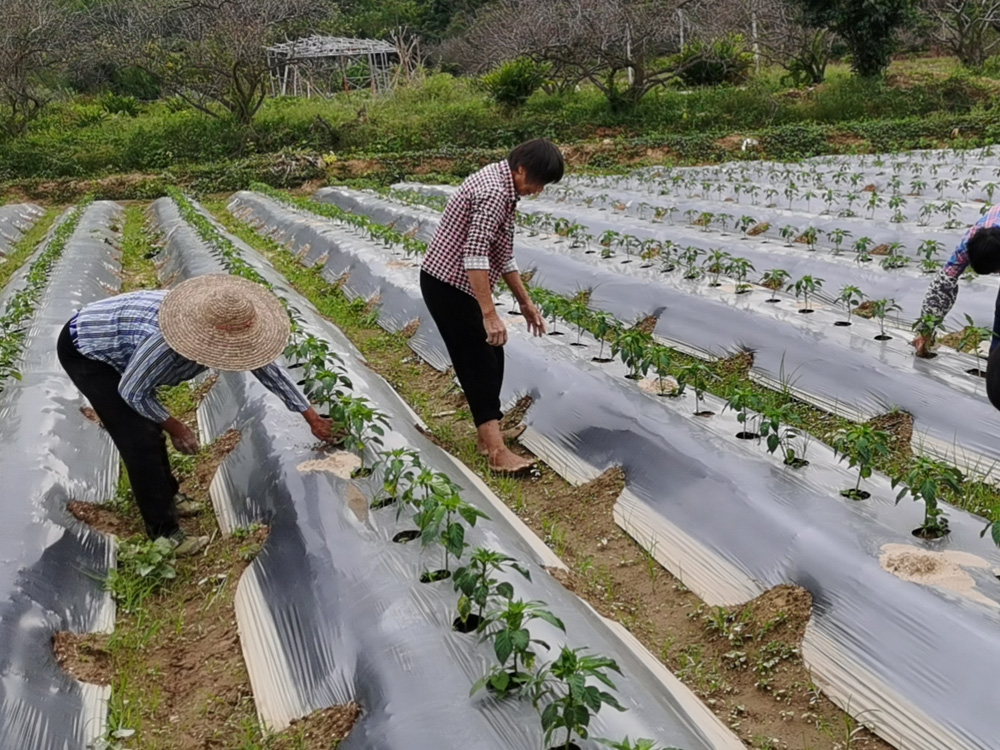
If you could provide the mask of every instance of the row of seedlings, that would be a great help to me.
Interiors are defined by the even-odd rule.
[[[465,534],[487,515],[461,497],[460,488],[445,474],[426,467],[416,452],[407,449],[383,450],[382,438],[389,424],[387,416],[367,400],[350,394],[351,384],[340,359],[323,340],[302,333],[301,319],[285,300],[293,325],[293,336],[284,356],[300,365],[307,397],[325,411],[346,434],[343,446],[360,456],[363,463],[355,474],[372,477],[378,490],[371,503],[373,510],[395,505],[397,517],[409,512],[416,528],[398,533],[393,541],[405,542],[419,539],[423,546],[439,550],[443,567],[422,573],[420,582],[431,583],[451,578],[457,595],[454,628],[460,632],[475,634],[491,644],[497,663],[472,689],[473,694],[484,687],[498,697],[528,699],[539,714],[546,746],[573,749],[575,738],[588,739],[591,719],[605,706],[625,711],[615,696],[610,672],[621,672],[615,660],[564,646],[552,662],[537,662],[537,647],[548,645],[532,637],[527,625],[539,619],[565,632],[565,625],[542,602],[519,599],[512,583],[496,578],[502,571],[515,571],[530,579],[528,569],[510,557],[481,546],[470,552]],[[184,219],[194,226],[206,244],[217,250],[231,273],[267,285],[266,281],[244,260],[235,246],[179,191],[170,192]],[[627,738],[621,741],[599,740],[608,746],[620,750],[656,750],[654,740],[642,739],[632,742]],[[389,236],[376,230],[372,238]],[[366,454],[374,457],[370,464],[364,464]],[[357,221],[356,226],[367,226],[367,222]]]

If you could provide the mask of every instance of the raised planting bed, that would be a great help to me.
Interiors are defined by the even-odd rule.
[[[980,378],[966,373],[977,366],[974,358],[953,353],[930,360],[916,359],[908,345],[909,333],[888,328],[894,339],[886,343],[875,339],[883,328],[878,323],[853,316],[851,327],[836,327],[845,315],[824,304],[811,305],[817,312],[808,316],[799,314],[802,303],[769,304],[770,292],[736,295],[732,281],[718,288],[683,281],[679,274],[662,274],[655,268],[613,265],[571,247],[571,243],[554,239],[530,238],[515,241],[519,266],[533,273],[532,284],[568,297],[590,289],[589,308],[608,312],[625,324],[655,315],[654,337],[699,356],[722,356],[746,349],[754,354],[751,376],[764,384],[789,391],[815,405],[853,419],[869,419],[895,406],[914,416],[917,450],[952,462],[984,476],[990,474],[1000,458],[1000,424],[985,407],[985,389]],[[370,194],[331,188],[321,190],[317,197],[363,216],[391,223],[398,231],[426,239],[432,236],[440,216],[427,209],[402,205]],[[238,206],[258,205],[255,214],[266,226],[288,224],[289,209],[263,198],[237,194]],[[330,273],[345,272],[338,260]],[[289,226],[282,236],[299,236]],[[367,296],[381,292],[371,285]],[[398,263],[414,262],[400,257]]]
[[[570,337],[531,338],[514,322],[506,350],[510,365],[504,395],[508,404],[526,394],[533,398],[523,442],[560,474],[575,482],[589,481],[613,465],[624,468],[627,487],[614,508],[617,522],[710,605],[746,602],[770,587],[789,582],[809,590],[816,605],[803,645],[803,655],[816,680],[844,710],[861,717],[897,748],[991,748],[996,735],[989,684],[1000,663],[1000,585],[992,575],[1000,556],[992,541],[981,539],[982,520],[950,508],[951,534],[934,542],[913,535],[925,519],[920,504],[907,502],[897,507],[888,480],[877,475],[864,487],[871,497],[860,503],[839,493],[854,486],[856,475],[837,463],[829,447],[812,445],[807,468],[791,469],[751,440],[738,440],[734,434],[747,428],[719,402],[687,395],[677,402],[648,392],[656,387],[627,380],[624,366],[592,364],[593,339],[583,337],[591,350],[570,346]],[[367,257],[376,269],[401,256],[332,222],[327,243],[298,246],[293,239],[294,215],[258,217],[307,264],[319,264],[333,277],[339,269],[355,269],[342,279],[342,290],[354,297],[353,278]],[[420,309],[398,310],[381,301],[375,309],[393,319],[421,316],[416,335],[433,326]],[[394,281],[382,276],[379,300],[404,300],[409,296],[386,288]],[[245,193],[234,199],[233,211],[256,213]],[[953,589],[939,576],[946,571],[964,583]],[[409,286],[417,285],[417,269],[411,268]],[[695,411],[715,411],[708,419],[694,416]],[[372,280],[366,277],[364,293],[370,293]]]
[[[74,310],[119,288],[117,234],[110,226],[120,223],[121,207],[103,202],[80,207],[68,213],[46,241],[31,265],[15,302],[28,312],[19,325],[17,366],[18,379],[7,380],[0,398],[0,475],[3,481],[3,523],[0,529],[0,651],[3,655],[0,685],[0,747],[39,750],[82,750],[104,735],[109,688],[80,683],[57,666],[51,641],[57,631],[110,632],[114,622],[114,605],[101,582],[114,563],[115,549],[111,540],[72,517],[66,508],[68,501],[101,502],[113,495],[118,475],[117,453],[103,431],[80,411],[85,403],[57,362],[55,343],[59,332]]]
[[[544,748],[542,727],[530,703],[469,690],[496,663],[492,645],[453,629],[458,601],[451,578],[422,584],[421,575],[443,568],[442,548],[392,541],[417,523],[402,494],[398,503],[373,510],[372,502],[383,498],[385,474],[377,456],[386,451],[415,451],[424,469],[450,478],[469,507],[488,516],[464,531],[464,543],[491,548],[514,559],[530,573],[530,581],[511,569],[499,576],[515,590],[515,599],[540,600],[565,626],[565,632],[541,618],[526,625],[532,637],[544,639],[550,648],[535,646],[540,664],[557,656],[563,644],[615,658],[622,674],[612,674],[623,713],[606,706],[592,721],[591,737],[650,737],[666,747],[736,749],[743,745],[677,681],[662,671],[657,661],[550,576],[547,570],[562,564],[471,472],[421,436],[418,418],[383,380],[370,373],[349,341],[258,256],[213,225],[184,199],[180,213],[164,200],[153,211],[165,229],[166,266],[217,272],[225,269],[268,282],[293,312],[298,337],[289,352],[292,369],[307,374],[319,345],[336,354],[330,367],[350,381],[341,397],[366,400],[384,416],[384,435],[349,453],[319,449],[299,418],[287,412],[247,374],[223,374],[200,408],[198,421],[209,440],[234,427],[244,434],[239,446],[225,459],[212,486],[213,501],[225,529],[259,520],[269,524],[270,538],[240,582],[236,602],[242,644],[260,715],[275,730],[312,710],[357,700],[363,713],[341,748]],[[367,478],[351,478],[360,461],[375,472]],[[598,748],[592,739],[577,742],[581,748]],[[315,353],[300,361],[307,341]],[[185,227],[181,219],[191,219],[198,228]],[[554,735],[562,743],[564,729]]]
[[[33,204],[10,204],[0,206],[0,263],[5,262],[5,256],[10,253],[16,243],[45,212],[42,208]]]

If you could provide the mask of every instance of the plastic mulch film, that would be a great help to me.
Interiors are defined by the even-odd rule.
[[[118,288],[117,236],[109,227],[121,221],[121,209],[113,203],[94,203],[85,211],[54,268],[30,326],[20,370],[23,379],[8,383],[0,397],[0,469],[3,522],[0,526],[0,679],[0,747],[21,750],[81,750],[104,734],[109,688],[80,683],[64,672],[53,657],[52,640],[55,631],[110,632],[114,623],[114,605],[101,583],[114,561],[114,542],[73,518],[66,509],[67,501],[103,501],[114,494],[118,473],[117,453],[103,431],[80,412],[84,402],[56,359],[56,337],[73,312],[82,305],[107,296],[109,290]]]
[[[583,226],[596,238],[609,231],[632,235],[641,240],[650,239],[676,242],[681,248],[696,247],[704,253],[717,249],[750,260],[756,270],[755,280],[766,270],[780,268],[789,273],[791,282],[807,274],[823,280],[823,287],[816,297],[831,304],[844,286],[856,286],[870,299],[892,299],[900,306],[899,321],[907,327],[919,317],[921,306],[932,276],[912,267],[888,271],[879,267],[882,256],[875,255],[869,263],[859,264],[851,251],[837,256],[827,249],[810,252],[805,244],[795,241],[785,242],[775,237],[752,237],[744,239],[731,221],[727,233],[701,230],[694,226],[657,223],[611,209],[597,209],[540,199],[520,201],[518,211],[530,214],[548,214]],[[951,329],[964,326],[964,315],[969,314],[979,325],[991,327],[997,295],[997,281],[983,278],[960,281],[958,300],[946,321]],[[783,225],[795,224],[796,230],[791,236],[797,239],[809,225],[825,231],[827,219],[816,221],[801,215],[795,221],[771,222],[770,235],[776,235]],[[938,257],[942,260],[948,257],[965,232],[964,228],[936,235],[943,248]],[[401,189],[415,189],[430,195],[448,196],[454,188],[400,184]],[[853,238],[866,234],[879,238],[879,245],[891,241],[871,229],[855,229]],[[704,201],[687,209],[699,214],[720,209]],[[732,207],[733,217],[739,218],[738,207]],[[658,199],[651,197],[652,205],[660,205]],[[869,248],[877,246],[874,239]]]
[[[951,351],[932,360],[915,358],[909,345],[910,332],[891,329],[892,341],[878,341],[879,324],[855,316],[850,327],[837,326],[845,315],[823,303],[813,304],[814,314],[800,314],[801,305],[786,297],[782,304],[769,304],[766,290],[738,296],[731,282],[713,290],[706,281],[685,282],[680,272],[664,274],[656,267],[643,268],[641,262],[624,265],[617,259],[604,260],[560,240],[516,240],[516,256],[522,269],[535,271],[532,283],[567,296],[590,289],[590,307],[608,311],[626,323],[655,314],[654,335],[687,351],[704,356],[724,356],[744,349],[754,352],[753,376],[769,386],[787,389],[822,408],[856,419],[867,419],[897,406],[913,415],[916,448],[985,475],[1000,465],[1000,424],[987,404],[982,378],[967,371],[986,366],[982,360]],[[417,237],[431,236],[440,216],[429,210],[404,206],[371,195],[338,189],[324,189],[316,196],[356,212],[397,222],[396,226],[417,227]],[[321,256],[323,249],[313,247],[312,257]]]
[[[797,584],[812,593],[815,608],[803,645],[804,660],[828,695],[896,746],[917,750],[992,749],[1000,745],[990,686],[1000,663],[1000,585],[992,573],[1000,562],[1000,552],[980,536],[982,520],[950,508],[952,533],[944,540],[923,543],[910,533],[922,522],[922,508],[909,500],[898,506],[887,478],[876,475],[866,487],[873,496],[863,503],[840,498],[838,489],[853,486],[855,475],[836,461],[829,447],[814,443],[808,450],[809,467],[789,470],[752,441],[736,440],[739,422],[711,396],[702,406],[717,413],[709,419],[694,417],[694,396],[663,399],[625,378],[621,364],[593,365],[597,342],[584,336],[585,348],[568,347],[570,336],[529,339],[518,318],[510,318],[512,335],[506,349],[509,360],[504,395],[507,402],[526,393],[532,397],[524,443],[569,480],[583,483],[616,464],[626,470],[627,485],[615,508],[616,521],[709,604],[737,605],[782,582]],[[280,236],[292,233],[295,214],[275,212],[257,219]],[[326,263],[339,264],[340,242],[308,248]],[[368,253],[375,264],[385,264],[390,252],[368,243]],[[417,285],[416,269],[410,270],[410,286]],[[235,204],[248,205],[241,194]],[[420,328],[433,326],[422,318]],[[350,293],[350,276],[343,287]]]
[[[12,204],[0,206],[0,260],[9,253],[15,244],[20,238],[45,212],[42,208],[33,204]]]
[[[411,526],[406,513],[397,521],[395,509],[370,510],[373,487],[334,465],[349,454],[318,451],[306,425],[246,374],[223,374],[202,405],[198,418],[208,440],[236,427],[244,437],[223,463],[211,489],[214,503],[230,527],[264,519],[271,529],[268,541],[239,584],[236,605],[242,643],[259,712],[272,729],[310,711],[355,700],[362,706],[361,719],[341,747],[345,750],[377,748],[541,748],[541,726],[529,703],[499,702],[483,694],[469,697],[469,687],[490,667],[490,646],[451,630],[455,600],[450,584],[419,584],[420,572],[440,563],[417,545],[393,544],[392,536]],[[469,542],[503,551],[529,565],[532,581],[513,580],[519,597],[544,600],[566,624],[568,637],[546,625],[532,630],[556,649],[565,642],[617,658],[625,676],[616,680],[627,712],[604,711],[594,720],[593,736],[655,737],[660,743],[688,750],[704,748],[735,750],[743,745],[687,689],[664,671],[653,658],[544,571],[562,564],[473,474],[422,436],[418,418],[384,380],[372,374],[350,342],[258,256],[231,237],[245,257],[303,317],[305,331],[330,342],[343,357],[357,394],[369,399],[392,418],[385,448],[415,448],[426,466],[449,473],[464,489],[463,497],[492,517],[469,532]],[[178,226],[166,236],[165,256],[179,255],[182,267],[218,271],[223,268],[191,231]],[[169,208],[157,206],[156,216],[169,216]]]

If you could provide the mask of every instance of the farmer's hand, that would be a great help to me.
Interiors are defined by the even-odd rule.
[[[310,427],[313,435],[320,440],[327,442],[336,442],[333,427],[333,420],[320,416],[312,406],[303,413],[303,415]]]
[[[506,344],[507,340],[507,333],[506,326],[497,313],[494,311],[484,316],[484,324],[487,336],[487,342],[492,346],[502,346]]]
[[[200,450],[200,445],[196,435],[187,425],[172,417],[167,420],[163,427],[170,435],[171,441],[175,449],[181,453],[189,455],[197,454]]]
[[[543,336],[546,332],[546,323],[543,317],[533,302],[529,301],[521,305],[521,311],[527,323],[529,331],[536,336]]]
[[[932,342],[931,336],[917,336],[912,342],[912,344],[916,350],[917,357],[926,357],[929,352],[929,348]]]

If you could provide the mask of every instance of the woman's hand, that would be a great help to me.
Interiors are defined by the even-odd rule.
[[[187,425],[172,417],[163,424],[163,429],[167,431],[171,438],[171,441],[175,449],[181,453],[188,455],[196,455],[200,450],[200,445],[197,436]]]
[[[486,314],[483,319],[487,337],[487,342],[492,346],[504,346],[507,341],[507,331],[504,323],[495,310]]]
[[[532,301],[528,300],[525,304],[523,301],[520,305],[521,311],[527,323],[529,331],[536,336],[543,336],[546,332],[546,323],[543,317]]]
[[[332,443],[337,443],[341,442],[343,438],[342,434],[334,434],[333,423],[331,419],[320,416],[313,407],[311,407],[303,412],[303,416],[309,425],[312,433],[316,438],[322,441]]]
[[[917,336],[912,342],[912,344],[916,350],[917,357],[926,357],[929,352],[929,348],[932,343],[932,337],[928,336]]]

